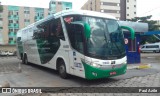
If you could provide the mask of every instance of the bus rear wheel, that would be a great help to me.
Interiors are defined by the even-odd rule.
[[[66,67],[64,61],[62,60],[58,62],[59,68],[58,66],[58,71],[61,78],[66,79],[67,77]]]
[[[23,64],[28,64],[28,59],[26,54],[25,53],[23,60]]]

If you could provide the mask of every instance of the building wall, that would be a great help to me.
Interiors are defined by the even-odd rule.
[[[135,17],[136,17],[137,12],[136,14],[137,5],[136,7],[137,4],[136,1],[138,0],[126,0],[126,19],[131,19]]]
[[[72,3],[70,2],[61,1],[51,0],[49,4],[49,14],[54,14],[60,11],[65,10],[72,9]]]
[[[136,0],[88,0],[82,7],[81,9],[84,10],[88,10],[101,12],[106,13],[112,15],[118,19],[123,20],[124,20],[136,17]],[[127,8],[129,7],[129,9],[125,9]],[[128,14],[130,15],[127,15]]]
[[[7,6],[3,6],[2,18],[3,26],[2,24],[3,29],[2,30],[3,44],[8,44],[8,7]]]
[[[118,19],[120,18],[120,5],[119,7],[120,3],[120,0],[88,0],[81,9],[86,10],[96,11],[106,13],[112,15]]]
[[[23,28],[29,25],[30,24],[35,22],[39,20],[44,18],[44,17],[48,16],[48,9],[44,8],[29,7],[13,6],[5,5],[1,5],[3,6],[3,10],[4,11],[0,12],[0,37],[3,37],[0,40],[0,45],[15,45],[16,41],[16,33],[18,30]]]

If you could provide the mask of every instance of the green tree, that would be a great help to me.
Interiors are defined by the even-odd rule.
[[[136,17],[131,19],[127,19],[127,21],[139,22],[148,23],[148,29],[149,27],[148,31],[154,31],[159,30],[160,26],[160,25],[157,25],[157,21],[151,20],[150,20],[152,16],[153,15],[149,15],[149,16],[140,17]],[[141,40],[140,44],[145,44],[146,42],[150,43],[154,43],[160,41],[152,35],[148,35],[146,36],[141,36]]]
[[[157,21],[151,20],[150,20],[152,16],[153,15],[149,15],[149,16],[140,17],[136,17],[131,19],[127,19],[127,21],[139,22],[148,23],[149,31],[154,31],[159,29],[160,27],[160,25],[155,24],[157,23]]]

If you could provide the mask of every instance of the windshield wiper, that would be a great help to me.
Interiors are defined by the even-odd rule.
[[[121,53],[120,49],[116,43],[117,42],[112,42],[116,47],[117,48],[119,53],[121,54],[122,52]]]

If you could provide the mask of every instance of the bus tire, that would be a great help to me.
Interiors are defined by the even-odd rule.
[[[26,54],[25,53],[23,60],[23,64],[28,64],[28,59]]]
[[[61,78],[66,79],[68,74],[67,75],[66,68],[65,64],[63,60],[61,60],[58,62],[59,68],[58,66],[58,71]]]

